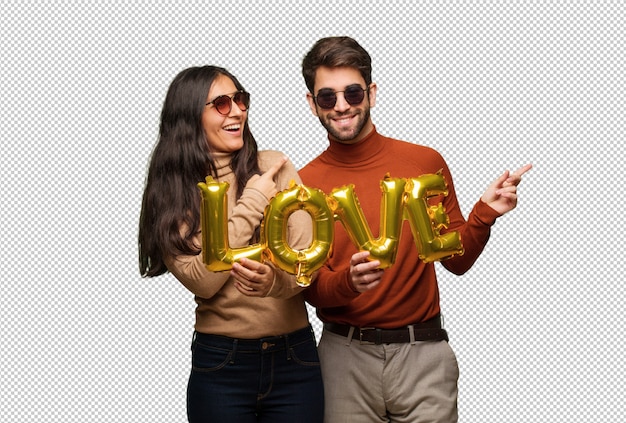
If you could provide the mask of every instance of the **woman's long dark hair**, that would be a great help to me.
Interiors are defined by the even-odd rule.
[[[207,175],[217,176],[216,166],[210,152],[202,124],[202,116],[209,91],[217,76],[224,75],[231,79],[238,90],[245,90],[237,79],[225,69],[213,66],[187,68],[176,76],[169,87],[161,114],[159,137],[151,156],[142,203],[138,234],[140,272],[142,276],[156,276],[167,272],[163,257],[199,253],[198,246],[192,241],[200,228],[200,194],[196,184],[204,181]],[[260,174],[257,157],[258,147],[246,120],[243,130],[244,147],[232,155],[231,165],[236,179],[236,198],[240,197],[246,182],[253,174]],[[185,234],[180,233],[181,224],[188,228]]]

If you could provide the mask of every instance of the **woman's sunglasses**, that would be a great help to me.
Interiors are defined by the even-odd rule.
[[[212,101],[205,104],[208,105],[213,104],[218,112],[222,115],[226,116],[229,115],[232,109],[232,103],[234,102],[241,111],[245,111],[249,108],[250,100],[250,93],[243,91],[239,91],[231,95],[222,95],[217,97]]]
[[[323,109],[332,109],[335,107],[337,99],[337,93],[343,92],[344,98],[349,105],[354,106],[361,104],[364,98],[364,94],[368,89],[363,89],[359,84],[347,86],[344,91],[334,91],[330,89],[323,89],[319,91],[317,96],[312,96],[318,106]]]

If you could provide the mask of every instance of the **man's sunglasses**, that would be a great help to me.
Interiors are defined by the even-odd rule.
[[[343,92],[344,98],[349,105],[354,106],[361,104],[364,98],[365,92],[370,88],[363,89],[359,84],[347,86],[344,91],[334,91],[330,89],[322,89],[319,91],[317,96],[312,96],[318,106],[323,109],[332,109],[335,107],[337,99],[337,93]]]
[[[222,95],[217,97],[212,101],[205,104],[208,105],[213,104],[218,112],[222,115],[226,116],[229,115],[232,109],[232,103],[234,102],[241,111],[245,111],[249,108],[250,100],[250,93],[243,91],[239,91],[231,95]]]

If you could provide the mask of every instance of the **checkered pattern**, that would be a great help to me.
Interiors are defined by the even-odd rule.
[[[145,280],[138,275],[137,226],[146,167],[157,136],[160,111],[168,85],[179,71],[191,65],[214,64],[229,68],[252,94],[250,125],[262,148],[281,150],[300,168],[326,147],[325,132],[308,110],[300,66],[304,54],[318,38],[330,35],[352,35],[371,53],[379,92],[372,118],[382,134],[435,147],[450,165],[463,213],[467,215],[487,185],[501,172],[531,162],[535,165],[520,185],[520,207],[497,221],[489,244],[476,265],[464,277],[451,276],[438,265],[445,322],[461,368],[459,411],[461,422],[618,422],[623,418],[624,306],[622,222],[625,210],[622,189],[626,103],[623,30],[626,16],[619,1],[521,2],[389,2],[325,0],[300,4],[290,1],[136,2],[69,1],[57,2],[3,2],[0,20],[1,85],[0,126],[0,289],[1,345],[0,420],[10,422],[185,422],[185,390],[189,371],[194,302],[192,296],[171,275]],[[322,328],[311,312],[317,334]]]

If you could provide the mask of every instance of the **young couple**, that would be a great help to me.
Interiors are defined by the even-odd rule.
[[[327,131],[329,148],[298,172],[284,155],[275,151],[260,151],[247,123],[251,97],[234,75],[221,67],[209,66],[189,68],[179,73],[171,83],[162,109],[159,138],[150,160],[139,226],[139,258],[141,275],[152,277],[169,271],[194,295],[197,303],[195,329],[192,344],[192,368],[187,391],[187,414],[190,422],[457,422],[457,362],[440,322],[439,295],[434,265],[420,260],[409,226],[404,224],[394,265],[386,269],[354,245],[343,228],[335,231],[332,254],[307,288],[298,287],[294,277],[270,263],[243,259],[228,272],[211,272],[203,265],[201,251],[200,196],[197,185],[209,175],[219,182],[228,182],[228,223],[229,245],[234,248],[257,243],[264,209],[274,195],[288,187],[291,180],[329,193],[333,188],[353,184],[368,223],[376,234],[380,220],[380,182],[388,172],[394,177],[409,178],[441,171],[448,185],[448,195],[432,199],[434,203],[442,202],[451,221],[447,230],[460,232],[465,254],[442,261],[445,268],[458,275],[468,270],[482,252],[496,219],[517,206],[517,186],[531,165],[500,175],[487,188],[466,219],[461,215],[449,169],[439,152],[424,146],[388,138],[378,133],[370,117],[370,108],[375,106],[377,86],[371,79],[371,57],[353,38],[330,37],[317,41],[301,63],[309,107]],[[307,249],[312,239],[312,227],[305,211],[298,211],[288,221],[287,242],[294,249]],[[318,348],[307,314],[305,300],[315,307],[325,327]]]

